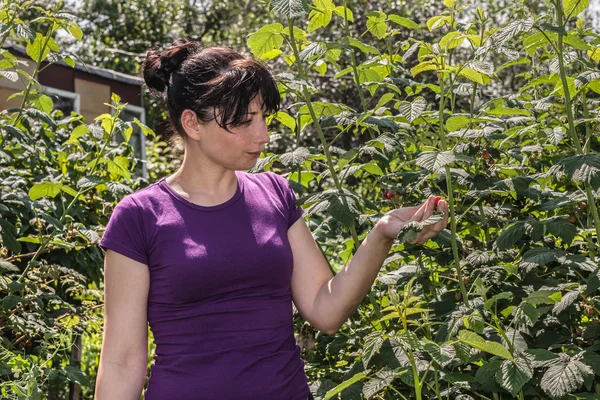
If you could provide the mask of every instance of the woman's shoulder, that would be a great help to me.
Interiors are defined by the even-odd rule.
[[[149,212],[158,204],[159,204],[165,200],[160,198],[164,196],[160,187],[162,179],[160,180],[126,195],[118,203],[116,207],[133,211],[134,210],[139,210],[139,212]]]

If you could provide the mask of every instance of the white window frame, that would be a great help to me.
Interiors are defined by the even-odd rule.
[[[146,161],[146,144],[145,135],[140,131],[140,141],[141,151],[142,173],[142,177],[147,180],[148,176]],[[139,119],[141,123],[146,124],[145,114],[145,110],[143,107],[129,104],[126,104],[124,110],[129,111],[135,113],[139,115]],[[114,109],[111,108],[111,114],[114,114]]]
[[[80,94],[64,90],[42,85],[42,89],[45,93],[62,97],[74,100],[74,112],[80,115]]]

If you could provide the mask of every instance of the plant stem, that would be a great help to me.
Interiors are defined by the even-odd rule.
[[[329,145],[324,135],[323,131],[316,114],[310,98],[310,94],[306,85],[302,85],[302,94],[316,129],[324,151],[327,160],[327,164],[336,188],[337,188],[340,193],[343,193],[342,187],[337,175],[329,149]],[[299,53],[294,35],[293,25],[293,21],[290,17],[288,20],[288,26],[290,37],[290,42],[295,58],[295,62],[300,78],[306,80],[307,77],[300,61]],[[355,245],[355,249],[359,248],[360,244],[354,224],[354,223],[349,227]]]
[[[457,224],[455,210],[454,196],[449,165],[445,165],[445,171],[450,211],[451,233],[451,245],[455,266],[464,305],[468,307],[468,295],[463,280],[462,273],[456,240],[457,234]],[[444,82],[443,73],[439,75],[440,87],[440,97],[439,120],[439,133],[443,151],[446,151],[448,147],[444,127],[444,113],[445,103]]]
[[[565,106],[568,120],[569,132],[574,145],[578,154],[585,154],[574,126],[574,118],[569,89],[565,68],[563,54],[563,36],[558,34],[557,54],[560,74],[562,84],[565,98]],[[597,241],[600,240],[600,217],[595,198],[592,191],[591,185],[587,182],[585,182],[586,193],[588,202],[594,219],[597,237]],[[556,22],[558,26],[562,26],[563,22],[562,18],[563,14],[562,3],[558,0],[554,2],[556,14]]]
[[[368,108],[367,103],[362,90],[361,85],[354,49],[350,45],[350,52],[351,62],[353,70],[354,79],[364,113],[368,113]],[[348,1],[344,0],[344,25],[346,36],[349,42],[350,37],[350,33],[348,21],[347,16],[347,2]],[[369,127],[368,131],[372,140],[375,137],[371,129]]]
[[[479,203],[479,209],[480,215],[482,222],[482,226],[485,237],[486,244],[486,248],[488,251],[491,250],[491,244],[489,232],[489,229],[487,225],[487,221],[485,215],[482,203]]]
[[[28,99],[31,88],[39,73],[42,58],[50,38],[52,33],[52,24],[48,29],[45,39],[39,53],[39,58],[36,62],[36,66],[34,71],[27,85],[19,111],[12,125],[17,125],[22,115],[25,106]]]

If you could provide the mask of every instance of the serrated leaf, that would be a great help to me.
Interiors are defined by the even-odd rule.
[[[518,240],[524,236],[525,232],[525,228],[524,223],[518,222],[511,225],[502,231],[500,235],[496,240],[494,246],[499,250],[505,250],[510,248],[516,244]]]
[[[375,354],[379,353],[385,339],[385,334],[381,331],[375,331],[365,336],[364,340],[362,360],[364,367],[367,368],[370,360]]]
[[[511,39],[517,35],[522,32],[528,32],[533,26],[534,21],[532,17],[524,20],[518,20],[511,22],[501,29],[492,35],[492,39],[495,48],[501,47],[505,44]]]
[[[427,103],[424,98],[420,97],[411,102],[403,102],[399,104],[398,110],[400,114],[407,119],[411,123],[421,115],[425,110],[427,106]]]
[[[586,9],[589,4],[589,0],[563,0],[563,8],[564,14],[567,18],[576,16]]]
[[[579,388],[583,383],[586,375],[592,375],[593,371],[590,367],[575,359],[563,353],[560,353],[561,360],[550,367],[544,374],[540,382],[541,389],[548,395],[552,397],[561,397],[571,393]]]
[[[376,373],[371,379],[364,384],[362,391],[364,396],[369,399],[373,398],[375,395],[387,387],[392,383],[395,378],[394,372],[387,368],[384,368]]]
[[[305,0],[271,0],[270,5],[270,9],[278,12],[285,18],[289,19],[302,16],[308,13],[310,10],[308,2]]]
[[[444,367],[450,363],[454,359],[456,355],[455,349],[450,345],[443,345],[441,346],[436,343],[429,340],[425,339],[425,344],[424,349],[432,358],[436,362],[442,367]]]
[[[514,362],[507,360],[503,362],[496,376],[497,382],[506,390],[515,396],[520,392],[523,387],[533,376],[533,368],[527,358],[519,356],[515,358]]]
[[[250,35],[247,41],[248,46],[250,47],[252,52],[256,57],[260,57],[269,51],[278,49],[283,45],[284,39],[282,34],[284,30],[282,24],[277,23],[262,26],[259,30]]]
[[[379,11],[369,15],[366,22],[367,30],[379,39],[381,40],[387,36],[387,25],[385,21],[387,16],[382,12]]]
[[[477,349],[500,357],[509,360],[514,361],[513,357],[508,349],[507,349],[499,343],[495,342],[487,342],[481,337],[475,333],[465,330],[459,331],[458,339],[462,342],[467,344],[472,347]]]
[[[577,230],[576,226],[571,223],[567,220],[562,218],[558,218],[546,223],[547,230],[555,236],[560,238],[567,244],[571,244],[577,234]]]
[[[310,156],[310,152],[307,148],[303,147],[297,147],[294,151],[290,152],[280,155],[280,161],[287,167],[298,166],[305,162],[308,157]]]
[[[333,12],[335,6],[331,0],[315,0],[314,5],[315,9],[311,10],[309,16],[309,22],[307,30],[309,33],[314,31],[320,28],[325,27],[329,24],[332,18]]]
[[[552,311],[554,314],[559,314],[565,310],[568,307],[579,297],[580,293],[579,291],[572,291],[567,293],[566,293],[559,302],[555,303],[553,308]]]
[[[585,183],[589,183],[594,189],[598,189],[600,186],[600,156],[594,153],[588,153],[586,154],[570,156],[559,160],[556,164],[549,168],[547,175],[556,177],[558,178],[564,175],[576,182]]]
[[[565,137],[565,129],[562,127],[556,127],[552,129],[545,129],[546,136],[547,136],[549,140],[552,144],[556,145],[560,144]]]
[[[28,194],[30,199],[34,201],[40,198],[44,197],[48,197],[52,198],[57,196],[61,191],[62,185],[54,182],[44,182],[42,183],[38,183],[33,185],[30,189]]]
[[[475,160],[467,155],[450,151],[445,151],[441,152],[437,151],[422,152],[417,158],[415,164],[432,172],[439,172],[447,165],[457,161],[461,161],[474,162]]]
[[[421,28],[418,24],[411,20],[407,18],[399,16],[395,14],[389,14],[388,17],[389,20],[399,25],[411,30],[418,30]]]
[[[557,293],[561,293],[559,291],[551,290],[538,290],[540,291],[535,291],[529,294],[523,301],[527,302],[535,306],[542,304],[554,304],[556,301],[550,297]]]
[[[356,383],[368,377],[364,372],[360,372],[356,374],[351,378],[346,380],[332,389],[328,390],[323,400],[327,400],[331,399],[338,394],[347,389]]]
[[[5,272],[18,272],[20,271],[18,267],[8,261],[4,259],[0,259],[0,274],[4,273]]]

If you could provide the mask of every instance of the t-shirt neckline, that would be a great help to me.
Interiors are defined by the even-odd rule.
[[[228,200],[223,203],[217,205],[211,206],[205,206],[194,203],[190,201],[181,195],[172,188],[166,181],[166,177],[161,178],[158,183],[161,188],[167,192],[173,197],[177,200],[189,207],[199,210],[206,211],[213,211],[220,210],[224,208],[228,207],[237,201],[241,196],[243,192],[244,188],[244,182],[243,178],[244,172],[235,170],[235,172],[237,179],[237,186],[235,194]]]

